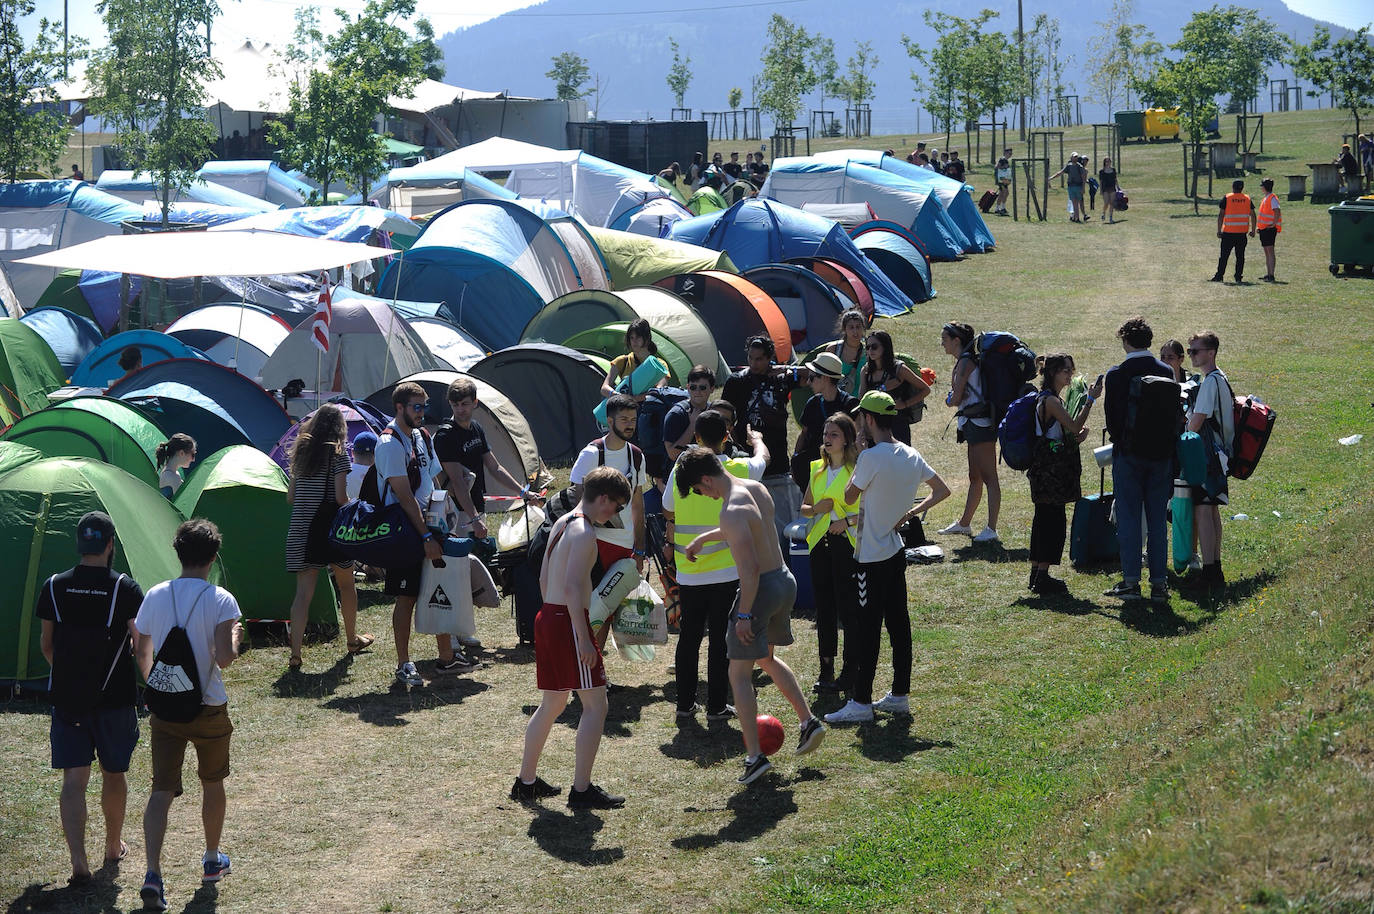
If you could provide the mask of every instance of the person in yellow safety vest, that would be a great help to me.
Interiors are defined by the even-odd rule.
[[[677,562],[677,579],[680,586],[680,632],[675,655],[675,679],[677,687],[677,720],[693,720],[699,708],[696,701],[701,640],[708,635],[706,718],[710,721],[727,720],[734,716],[734,708],[726,702],[729,696],[729,664],[726,652],[726,631],[739,582],[738,571],[725,541],[708,544],[692,562]],[[669,475],[663,495],[663,512],[667,521],[667,536],[676,557],[683,555],[687,546],[700,534],[719,527],[723,502],[690,491],[685,497],[677,492],[675,468]],[[726,470],[733,476],[761,480],[771,457],[759,432],[750,428],[749,439],[754,451],[750,458],[720,458]],[[724,452],[731,427],[719,412],[707,408],[696,417],[696,442],[720,455]]]
[[[810,463],[809,482],[801,507],[802,517],[812,519],[807,538],[816,608],[816,619],[820,666],[820,674],[814,688],[817,692],[838,692],[848,689],[853,676],[852,653],[853,639],[846,635],[840,675],[836,678],[834,671],[839,624],[848,632],[854,629],[858,600],[854,554],[859,504],[843,497],[858,457],[857,429],[853,420],[845,413],[835,413],[824,422],[821,438],[821,458]]]
[[[1267,272],[1261,279],[1266,282],[1275,282],[1275,266],[1276,262],[1275,245],[1276,235],[1282,231],[1281,209],[1277,195],[1273,193],[1273,179],[1266,178],[1260,183],[1265,193],[1258,210],[1257,219],[1258,236],[1264,252]]]
[[[1217,236],[1221,241],[1219,258],[1216,272],[1210,281],[1222,282],[1232,249],[1236,258],[1234,278],[1237,283],[1243,282],[1244,260],[1247,238],[1256,236],[1256,217],[1254,204],[1250,197],[1243,193],[1244,181],[1234,180],[1232,193],[1226,195],[1221,202],[1217,220]]]

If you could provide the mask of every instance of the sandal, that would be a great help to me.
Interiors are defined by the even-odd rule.
[[[371,646],[375,640],[374,636],[370,634],[360,634],[348,643],[348,653],[355,654],[362,652]]]
[[[302,663],[302,659],[300,655],[292,655],[288,662],[288,668],[293,671],[301,669]]]

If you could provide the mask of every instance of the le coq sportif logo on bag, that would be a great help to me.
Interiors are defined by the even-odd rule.
[[[436,586],[428,601],[429,605],[447,609],[452,607],[452,603],[444,591],[442,586]]]
[[[156,660],[147,680],[148,687],[159,692],[174,694],[192,691],[197,687],[183,666],[179,665],[170,665]]]

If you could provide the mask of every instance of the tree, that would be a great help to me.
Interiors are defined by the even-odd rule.
[[[904,34],[901,39],[908,55],[920,61],[931,73],[931,78],[923,82],[922,77],[914,70],[911,75],[917,89],[926,88],[925,105],[939,121],[944,122],[947,148],[953,124],[958,120],[976,119],[984,109],[982,98],[986,49],[975,59],[984,25],[998,14],[985,8],[976,16],[966,19],[926,10],[923,15],[926,23],[937,35],[935,48],[927,52]]]
[[[1151,33],[1144,26],[1128,22],[1134,13],[1134,0],[1115,0],[1109,20],[1096,23],[1103,29],[1088,43],[1094,66],[1089,75],[1089,83],[1096,95],[1096,99],[1105,105],[1109,116],[1113,113],[1117,96],[1127,89],[1132,75],[1136,70],[1136,45]]]
[[[32,0],[0,0],[0,176],[13,183],[21,170],[36,169],[52,171],[64,149],[69,130],[66,118],[55,110],[59,99],[50,86],[60,79],[68,64],[84,56],[84,42],[77,38],[72,52],[64,55],[61,28],[45,18],[40,19],[32,44],[26,48],[18,25],[19,20],[34,13]]]
[[[673,58],[666,81],[674,96],[675,102],[675,107],[682,109],[686,92],[692,79],[692,72],[690,68],[691,59],[690,55],[683,57],[680,53],[679,45],[676,40],[669,38],[669,44],[673,54]]]
[[[1291,47],[1290,42],[1278,32],[1273,22],[1261,16],[1254,10],[1230,6],[1220,12],[1220,24],[1230,31],[1231,43],[1227,64],[1225,89],[1230,95],[1232,105],[1243,111],[1257,100],[1260,86],[1269,65],[1283,59]],[[1211,14],[1218,13],[1214,7]]]
[[[820,92],[819,109],[824,110],[826,96],[837,97],[841,94],[838,82],[838,66],[835,55],[834,43],[831,38],[813,35],[811,54],[812,70],[816,78],[816,85]]]
[[[852,107],[858,107],[865,103],[876,95],[876,84],[870,75],[879,62],[878,56],[872,53],[872,44],[868,42],[856,42],[855,53],[848,58],[846,66],[846,74],[839,79],[841,94]]]
[[[817,78],[810,56],[815,40],[805,29],[774,12],[767,30],[768,40],[761,58],[762,66],[758,87],[757,106],[772,116],[776,131],[791,126],[800,108],[801,98],[815,87]]]
[[[1313,88],[1307,93],[1313,97],[1328,93],[1334,94],[1338,106],[1350,111],[1354,121],[1355,133],[1361,133],[1360,110],[1374,107],[1374,48],[1368,26],[1362,28],[1350,36],[1332,42],[1328,28],[1316,26],[1312,43],[1293,48],[1292,64],[1296,75],[1309,81]]]
[[[729,90],[728,97],[728,105],[731,110],[735,110],[739,108],[743,98],[743,91],[738,87],[733,87]]]
[[[109,46],[96,52],[88,75],[93,95],[91,111],[109,116],[118,126],[117,143],[136,173],[148,173],[156,185],[165,227],[172,199],[195,180],[196,171],[211,149],[216,133],[204,111],[205,85],[221,73],[209,49],[209,29],[220,8],[215,0],[100,0],[99,6],[109,34]]]
[[[562,100],[573,100],[585,97],[589,92],[581,88],[589,78],[590,72],[586,59],[573,52],[563,52],[551,58],[552,68],[544,75],[555,82],[555,98]]]

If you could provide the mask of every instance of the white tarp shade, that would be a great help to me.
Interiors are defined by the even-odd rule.
[[[431,79],[425,79],[414,88],[412,97],[391,96],[386,102],[390,107],[399,111],[422,114],[462,101],[495,99],[503,97],[501,92],[484,92],[450,85]]]

